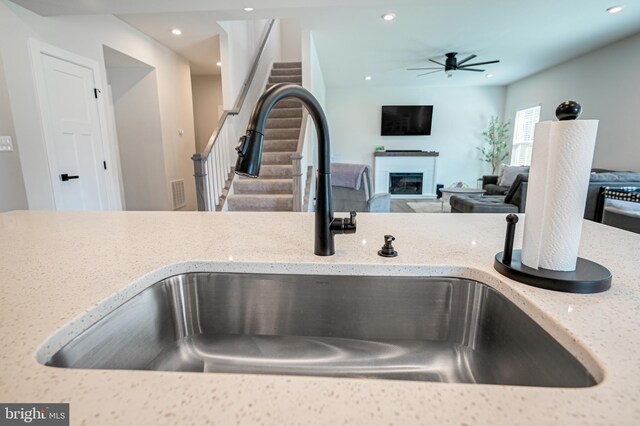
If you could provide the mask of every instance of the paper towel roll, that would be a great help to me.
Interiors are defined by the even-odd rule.
[[[576,267],[591,166],[595,145],[598,120],[573,120],[569,121],[541,122],[536,125],[531,165],[527,190],[526,208],[522,254],[522,263],[534,269],[542,268],[557,271],[573,271]]]

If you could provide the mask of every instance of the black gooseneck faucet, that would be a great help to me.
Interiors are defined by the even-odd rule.
[[[235,172],[240,175],[256,178],[259,174],[264,140],[264,131],[269,113],[276,103],[286,98],[295,98],[302,102],[313,119],[316,128],[318,139],[318,167],[316,189],[314,254],[321,256],[329,256],[335,254],[334,234],[350,234],[356,232],[355,210],[351,212],[350,218],[334,218],[332,203],[332,194],[330,168],[330,145],[328,125],[325,115],[320,105],[315,97],[303,87],[293,84],[282,83],[273,86],[259,98],[254,108],[247,127],[246,135],[242,136],[236,148],[238,155]]]

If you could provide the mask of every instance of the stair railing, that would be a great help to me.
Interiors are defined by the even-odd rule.
[[[271,19],[268,24],[265,33],[257,50],[254,60],[232,110],[224,110],[219,121],[210,138],[204,152],[193,154],[195,184],[198,211],[215,211],[217,206],[221,203],[221,197],[224,191],[226,182],[231,171],[231,158],[229,150],[230,140],[235,140],[233,121],[243,111],[243,104],[252,84],[262,56],[275,23],[275,19]]]
[[[302,180],[305,177],[304,172],[306,172],[306,158],[303,154],[305,138],[306,140],[308,114],[307,110],[303,107],[303,115],[300,129],[300,133],[295,154],[291,154],[292,166],[293,190],[293,198],[292,202],[293,206],[292,211],[299,212],[303,211],[304,193],[306,186],[306,182]]]

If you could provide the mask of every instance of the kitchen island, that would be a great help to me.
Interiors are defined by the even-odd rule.
[[[580,255],[605,265],[613,274],[612,289],[602,294],[582,295],[558,293],[526,286],[501,276],[492,268],[494,254],[502,249],[505,226],[504,215],[360,214],[356,235],[336,236],[336,254],[327,258],[313,255],[313,215],[304,213],[194,213],[146,212],[62,213],[30,211],[0,214],[0,278],[2,285],[0,300],[2,336],[0,386],[0,402],[70,402],[71,424],[377,424],[630,424],[640,424],[640,288],[637,275],[640,264],[640,236],[585,220]],[[207,271],[341,275],[450,276],[478,280],[498,290],[541,325],[584,364],[599,384],[579,389],[269,375],[66,369],[45,366],[40,363],[72,338],[124,302],[159,280],[182,272]],[[385,259],[377,255],[385,234],[394,234],[399,257]],[[521,247],[522,229],[518,228],[515,247]]]

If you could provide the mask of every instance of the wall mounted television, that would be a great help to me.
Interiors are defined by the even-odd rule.
[[[381,136],[416,136],[431,135],[431,130],[433,105],[407,105],[405,106],[382,106],[381,131]]]

